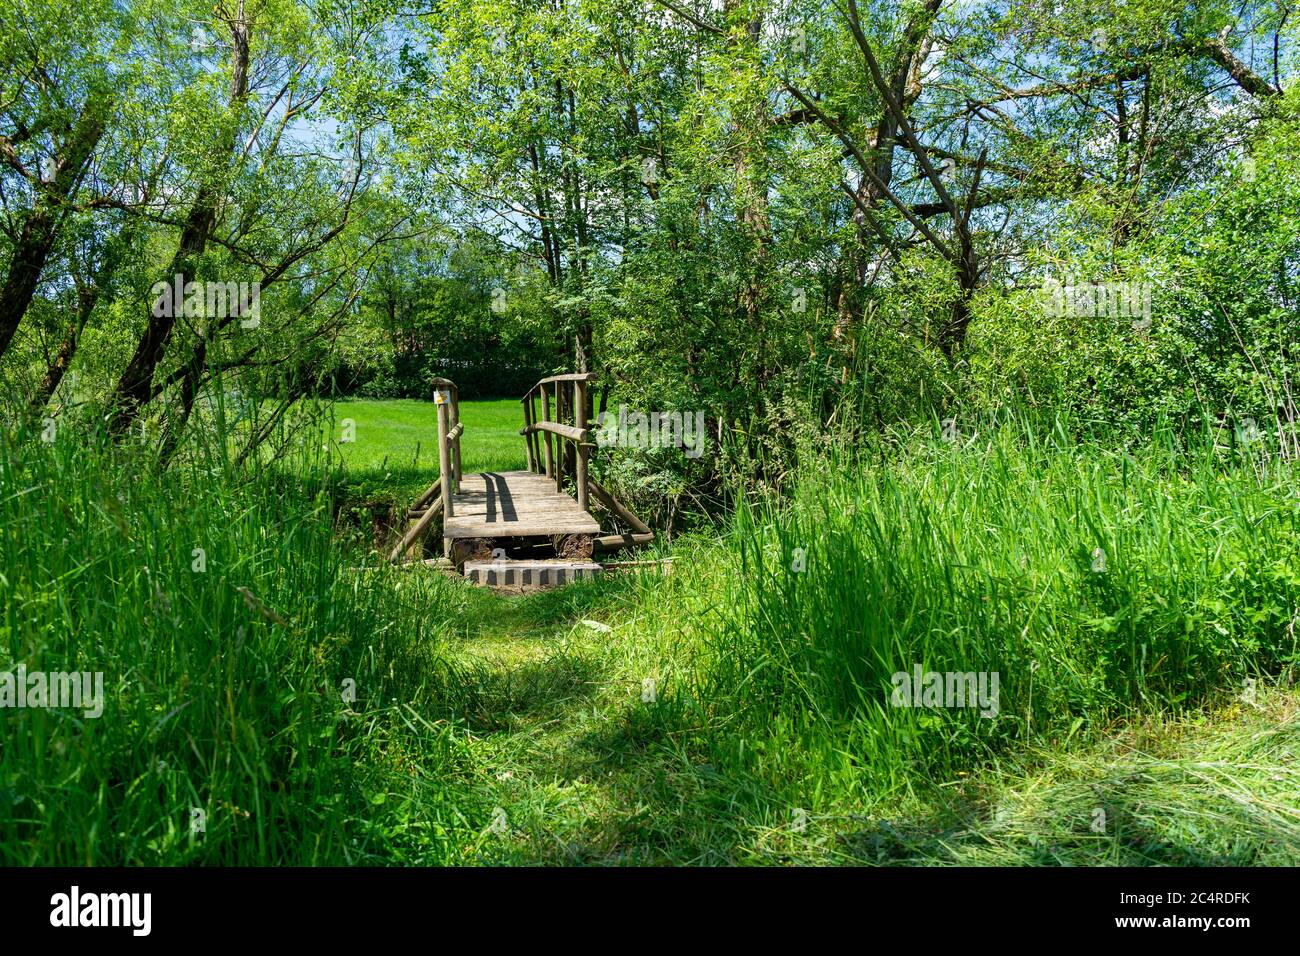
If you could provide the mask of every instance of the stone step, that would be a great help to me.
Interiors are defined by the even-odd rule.
[[[561,586],[582,579],[592,578],[601,573],[601,564],[589,561],[554,559],[527,560],[522,559],[507,559],[503,560],[467,561],[463,567],[464,578],[475,584],[488,586],[542,589]]]

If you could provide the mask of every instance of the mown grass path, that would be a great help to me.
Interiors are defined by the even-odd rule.
[[[501,814],[482,850],[484,862],[658,863],[697,861],[702,854],[721,860],[722,846],[711,853],[678,833],[682,799],[699,788],[680,784],[698,769],[672,748],[658,709],[672,642],[638,612],[632,598],[644,585],[631,577],[522,596],[504,596],[484,591],[472,595],[468,631],[451,645],[456,662],[472,674],[477,687],[475,705],[465,716],[480,765],[489,768],[485,784]],[[732,844],[734,833],[722,838]]]
[[[706,740],[726,727],[695,728],[672,700],[691,666],[692,644],[682,633],[709,622],[707,605],[665,616],[669,591],[695,588],[683,580],[671,586],[629,576],[532,595],[508,596],[466,587],[463,631],[451,642],[452,655],[474,685],[473,704],[463,715],[484,790],[498,813],[473,855],[482,863],[618,864],[1199,865],[1288,862],[1300,858],[1300,697],[1283,687],[1264,693],[1249,707],[1238,701],[1180,719],[1153,719],[1121,728],[1097,745],[1065,752],[1033,751],[927,791],[923,799],[841,792],[798,820],[788,798],[754,775],[711,762]],[[645,678],[655,680],[655,700],[646,699]]]

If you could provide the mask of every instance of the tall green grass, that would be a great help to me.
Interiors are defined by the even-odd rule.
[[[353,570],[374,560],[340,540],[331,453],[239,474],[198,449],[160,476],[137,450],[81,436],[69,422],[52,445],[33,435],[0,435],[0,671],[103,671],[108,695],[101,718],[63,709],[0,709],[0,863],[257,864],[440,863],[574,859],[698,862],[1278,862],[1294,858],[1294,732],[1262,738],[1273,717],[1248,704],[1249,680],[1293,664],[1300,593],[1300,500],[1293,465],[1182,446],[1166,435],[1130,453],[1009,426],[959,443],[924,433],[885,460],[822,460],[789,501],[739,509],[729,538],[681,544],[673,578],[614,579],[524,599],[504,599],[421,571]],[[999,672],[998,713],[891,706],[891,674],[913,669]],[[1130,728],[1200,726],[1203,701],[1233,699],[1259,721],[1133,762]],[[570,633],[591,617],[615,628],[583,643]],[[495,804],[509,809],[510,834],[491,829]],[[1103,836],[1088,828],[1098,806],[1111,822]],[[790,829],[792,807],[807,812],[808,830]],[[658,697],[643,698],[645,677],[655,678]]]
[[[299,483],[269,476],[242,477],[195,459],[158,476],[134,450],[74,436],[68,425],[51,445],[32,435],[0,435],[0,670],[104,672],[106,704],[99,719],[66,709],[0,709],[0,864],[248,864],[390,862],[444,863],[459,860],[490,817],[469,784],[474,769],[463,736],[443,719],[446,690],[456,683],[439,641],[454,624],[446,583],[393,572],[349,572],[358,558],[335,545],[327,489],[311,495]]]
[[[1300,504],[1294,466],[1273,460],[1228,461],[1209,440],[1190,449],[1166,433],[1133,454],[1005,425],[988,435],[951,442],[927,433],[885,465],[842,460],[804,476],[792,505],[741,507],[733,530],[740,551],[709,665],[694,694],[736,733],[718,736],[719,748],[740,759],[770,764],[772,776],[791,775],[794,763],[884,791],[952,779],[1020,742],[1051,746],[1095,736],[1117,717],[1183,708],[1222,688],[1248,694],[1251,678],[1296,662],[1296,619],[1300,609]],[[998,713],[984,718],[976,708],[896,707],[891,676],[919,666],[927,671],[999,674]]]

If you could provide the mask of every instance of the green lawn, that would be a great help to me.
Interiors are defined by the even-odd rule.
[[[381,471],[392,468],[412,467],[438,470],[436,407],[431,401],[405,400],[353,400],[336,403],[334,414],[333,441],[348,468],[355,471]],[[521,406],[515,399],[461,402],[461,417],[465,427],[462,443],[462,468],[466,472],[516,470],[526,468],[525,445],[518,432],[523,425]],[[355,441],[342,442],[342,424],[350,419],[355,425]]]
[[[335,405],[329,447],[341,455],[352,486],[364,497],[375,497],[389,491],[399,501],[411,499],[431,483],[438,473],[436,406],[431,402],[403,398],[402,400],[344,400]],[[518,431],[523,426],[521,404],[515,399],[461,402],[460,410],[465,429],[462,439],[462,468],[465,473],[526,469],[525,444]],[[352,422],[352,441],[343,441],[345,423]]]

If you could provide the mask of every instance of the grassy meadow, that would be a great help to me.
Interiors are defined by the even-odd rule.
[[[322,441],[334,454],[344,470],[351,497],[364,500],[379,498],[402,504],[414,499],[428,486],[438,469],[436,406],[423,400],[343,400],[331,406],[330,422],[322,428]],[[462,470],[468,472],[519,470],[527,467],[523,441],[518,432],[522,426],[522,407],[518,400],[504,399],[460,403],[465,432],[462,441]]]
[[[352,473],[401,474],[406,468],[424,475],[438,467],[437,445],[436,406],[426,400],[342,400],[333,405],[333,421],[329,433],[345,467]],[[518,432],[523,424],[522,407],[518,400],[502,399],[485,401],[465,402],[461,405],[465,434],[462,440],[462,469],[473,472],[526,469],[524,445]],[[354,438],[349,442],[340,441],[343,421],[352,421]]]
[[[624,573],[546,593],[505,597],[431,571],[384,567],[338,525],[338,496],[406,493],[432,479],[425,450],[432,405],[400,401],[342,403],[334,411],[357,426],[332,476],[304,459],[237,474],[198,455],[160,475],[130,446],[105,444],[64,429],[53,444],[13,431],[0,444],[0,650],[9,669],[104,672],[103,717],[62,709],[12,709],[0,725],[0,862],[11,864],[473,864],[477,863],[1290,864],[1300,861],[1300,699],[1293,690],[1300,592],[1300,496],[1294,467],[1160,436],[1143,449],[1121,453],[1012,425],[953,442],[922,430],[905,438],[885,461],[830,457],[785,501],[743,505],[726,525],[656,546],[674,559],[674,574]],[[914,668],[999,673],[997,712],[892,706],[891,674]],[[464,403],[466,469],[518,467],[517,402]]]

